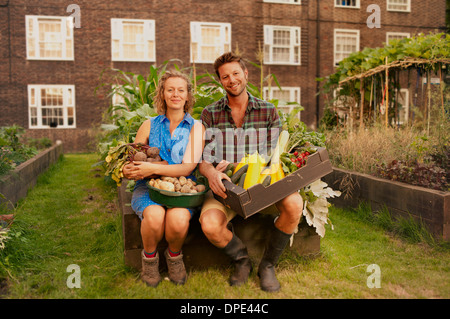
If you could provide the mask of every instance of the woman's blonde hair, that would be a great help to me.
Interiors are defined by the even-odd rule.
[[[154,108],[158,114],[162,115],[166,113],[167,109],[166,103],[164,99],[164,94],[165,84],[166,80],[173,77],[177,77],[181,78],[185,80],[187,84],[187,91],[188,95],[187,100],[184,106],[184,111],[187,113],[191,113],[195,102],[193,91],[192,83],[189,77],[185,74],[178,71],[166,71],[159,80],[156,91],[156,95],[154,99]]]

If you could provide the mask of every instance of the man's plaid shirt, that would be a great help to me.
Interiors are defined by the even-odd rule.
[[[227,96],[208,106],[203,111],[201,117],[202,122],[206,129],[206,135],[205,146],[203,154],[203,159],[211,163],[218,163],[222,160],[226,160],[233,163],[238,163],[245,154],[253,154],[256,150],[261,154],[270,154],[271,146],[275,147],[281,128],[281,122],[276,109],[273,104],[257,98],[248,93],[249,99],[243,125],[242,128],[237,128],[231,115],[231,109],[229,105]]]

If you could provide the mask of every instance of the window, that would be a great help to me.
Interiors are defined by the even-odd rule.
[[[343,59],[347,57],[354,52],[359,51],[359,30],[335,29],[334,32],[334,64],[337,65]]]
[[[74,85],[28,85],[29,122],[29,128],[47,128],[51,127],[66,128],[75,128],[75,89]]]
[[[26,16],[26,37],[27,59],[46,60],[74,60],[73,25],[73,17],[36,16]]]
[[[264,99],[267,100],[278,99],[278,109],[282,110],[285,113],[289,113],[291,110],[300,105],[300,87],[282,87],[281,90],[277,87],[264,87]]]
[[[156,62],[155,45],[155,20],[121,19],[111,19],[112,57],[112,61],[126,61],[149,62]]]
[[[283,64],[300,65],[300,27],[279,26],[265,25],[264,28],[264,64]]]
[[[335,0],[335,7],[353,8],[360,8],[360,0]]]
[[[200,63],[213,63],[217,57],[218,57],[222,54],[231,50],[231,24],[227,23],[215,23],[191,22],[190,26],[191,30],[191,62]]]
[[[277,3],[294,4],[301,4],[301,0],[263,0],[263,2],[273,3]]]
[[[410,12],[411,10],[410,4],[410,0],[387,0],[387,10],[390,11]]]
[[[387,45],[391,40],[400,40],[405,38],[409,38],[410,37],[410,33],[394,32],[387,32],[386,35],[386,41]]]

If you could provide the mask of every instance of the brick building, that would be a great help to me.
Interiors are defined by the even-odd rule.
[[[100,84],[99,75],[106,68],[114,68],[146,75],[151,64],[159,65],[164,61],[175,58],[181,60],[184,67],[190,66],[194,58],[199,74],[205,70],[213,73],[212,64],[215,57],[224,51],[238,48],[247,60],[255,61],[259,46],[264,50],[265,70],[275,74],[284,90],[282,95],[275,89],[265,91],[266,97],[278,97],[300,102],[305,108],[300,119],[313,128],[320,118],[323,102],[316,94],[318,85],[315,79],[332,73],[337,62],[351,52],[367,47],[382,46],[386,39],[445,30],[445,0],[391,0],[187,0],[163,1],[151,0],[117,1],[0,0],[0,126],[15,124],[25,127],[29,136],[63,140],[65,151],[84,151],[88,149],[97,125],[101,122],[102,114],[109,104],[105,91],[94,96],[94,88]],[[258,84],[260,75],[258,68],[249,65],[250,82]],[[372,14],[378,14],[380,28],[368,28],[367,19]],[[372,10],[367,8],[374,4],[378,6]]]

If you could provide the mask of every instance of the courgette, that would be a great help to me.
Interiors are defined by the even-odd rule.
[[[250,165],[246,164],[243,166],[230,177],[231,181],[233,184],[237,184],[240,180],[242,175],[247,172],[249,166]]]
[[[244,184],[247,173],[245,171],[239,180],[238,185],[238,186],[243,187],[244,187]]]
[[[261,184],[266,187],[267,186],[269,186],[271,181],[271,176],[269,175],[265,177]]]
[[[245,157],[244,156],[235,168],[234,167],[233,173],[235,173],[241,168],[245,165],[248,164],[249,158],[250,157],[246,156]]]

